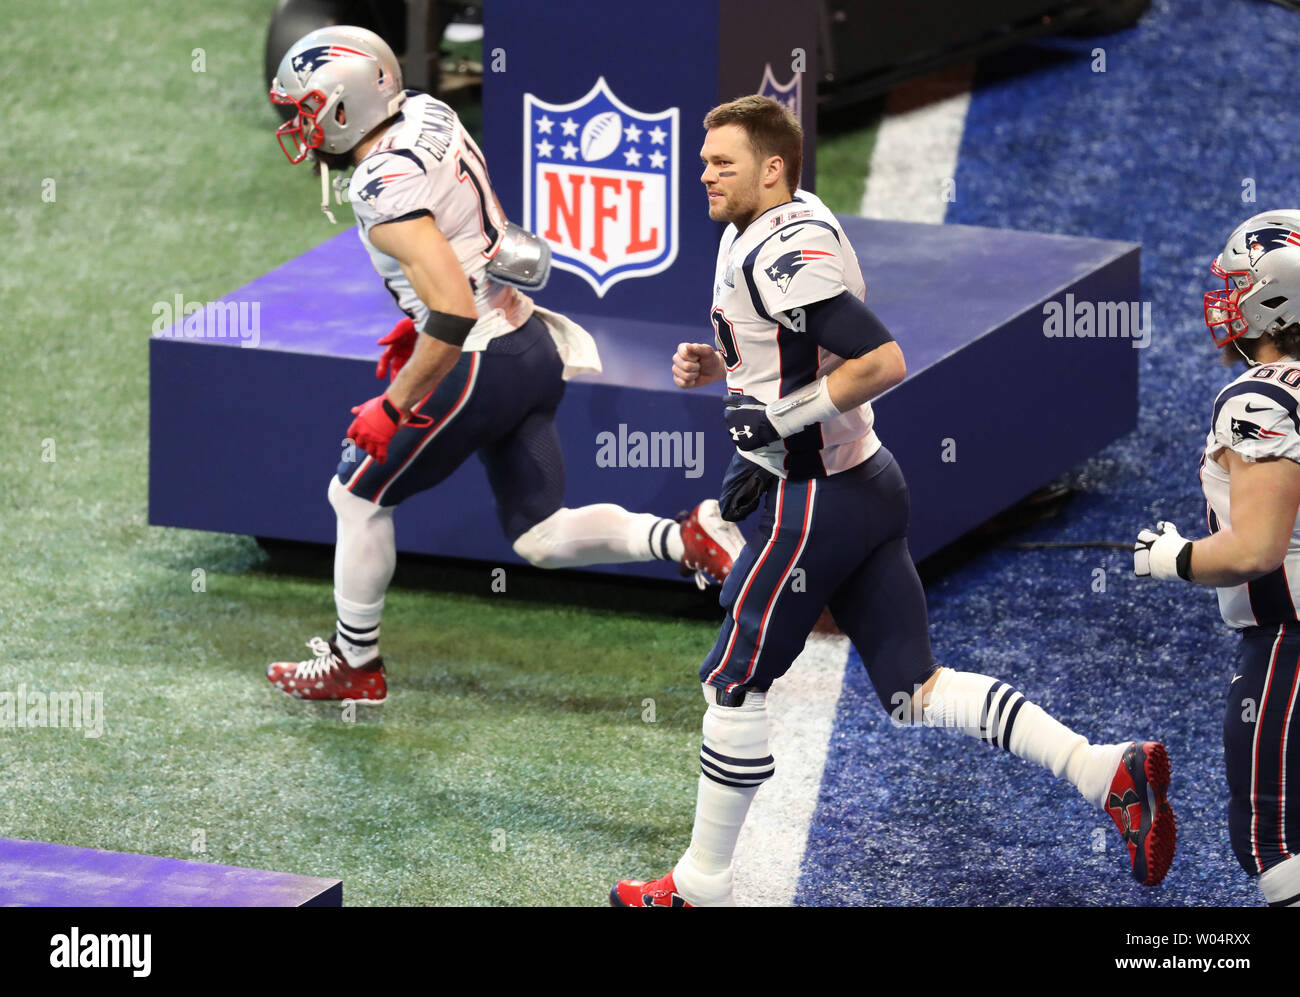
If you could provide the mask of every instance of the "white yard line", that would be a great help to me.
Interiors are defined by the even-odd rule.
[[[734,890],[737,904],[748,906],[787,906],[793,903],[811,822],[816,806],[850,646],[846,637],[814,633],[786,675],[774,684],[768,696],[770,748],[776,762],[775,775],[757,793],[739,838],[736,853]]]
[[[859,213],[865,217],[939,224],[944,221],[948,204],[962,193],[953,188],[957,157],[969,104],[973,63],[902,84],[890,93],[874,150]]]

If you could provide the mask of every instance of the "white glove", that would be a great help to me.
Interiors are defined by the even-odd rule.
[[[1190,566],[1192,542],[1181,536],[1173,524],[1162,521],[1156,525],[1155,531],[1144,529],[1140,532],[1134,545],[1134,571],[1137,576],[1169,580],[1176,579],[1190,580]]]

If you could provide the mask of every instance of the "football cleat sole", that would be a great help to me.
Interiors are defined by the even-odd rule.
[[[1171,770],[1171,764],[1165,746],[1158,742],[1133,743],[1125,751],[1108,797],[1107,809],[1129,847],[1133,877],[1143,886],[1154,886],[1160,883],[1169,871],[1176,851],[1177,833],[1176,817],[1167,799]],[[1133,826],[1132,807],[1140,803],[1137,825]],[[1120,771],[1127,775],[1127,780],[1121,780]]]

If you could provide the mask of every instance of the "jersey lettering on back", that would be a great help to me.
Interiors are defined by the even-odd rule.
[[[367,236],[375,225],[429,216],[452,247],[469,281],[479,318],[462,347],[469,352],[483,349],[491,339],[522,326],[532,314],[532,300],[515,288],[489,280],[484,269],[499,247],[505,224],[492,190],[484,157],[452,108],[431,96],[411,91],[397,119],[352,173],[349,190],[360,237],[375,267],[400,308],[421,326],[430,311],[412,288],[396,259],[376,249]]]

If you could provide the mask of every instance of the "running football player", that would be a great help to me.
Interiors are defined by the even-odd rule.
[[[293,44],[282,60],[269,97],[293,115],[276,133],[290,162],[316,160],[328,215],[329,169],[354,168],[348,188],[361,237],[375,268],[407,317],[386,337],[376,376],[391,375],[387,391],[355,407],[348,437],[357,447],[345,454],[327,488],[337,521],[334,579],[337,620],[333,637],[308,640],[313,659],[273,663],[266,674],[276,688],[299,699],[383,702],[388,690],[378,644],[385,593],[396,566],[393,509],[407,497],[437,485],[476,452],[485,466],[502,528],[519,556],[539,567],[552,568],[659,559],[679,562],[685,570],[723,580],[744,542],[737,527],[721,520],[716,499],[701,502],[683,523],[609,504],[563,508],[564,464],[554,421],[567,376],[601,369],[591,336],[567,319],[536,306],[524,292],[542,286],[550,263],[547,244],[507,221],[491,186],[484,157],[452,108],[430,96],[402,89],[400,67],[388,45],[372,31],[335,25],[312,32]]]
[[[732,863],[737,837],[754,795],[775,770],[767,736],[766,693],[797,657],[824,606],[860,653],[881,704],[900,722],[954,728],[1052,770],[1113,818],[1128,849],[1133,876],[1147,886],[1163,879],[1175,849],[1175,819],[1166,799],[1170,762],[1159,742],[1092,743],[1054,719],[1008,684],[990,676],[937,666],[930,650],[925,596],[907,547],[908,493],[900,468],[874,432],[870,400],[904,379],[904,358],[896,341],[864,303],[865,286],[854,251],[835,217],[816,196],[798,188],[803,134],[796,120],[778,102],[751,95],[713,109],[704,120],[703,175],[711,219],[729,223],[719,245],[711,317],[717,345],[683,343],[673,359],[674,382],[686,389],[727,381],[725,420],[738,451],[723,487],[723,516],[736,519],[766,500],[762,527],[741,553],[720,594],[727,618],[699,673],[706,701],[695,820],[690,845],[673,870],[657,881],[618,881],[609,894],[613,906],[732,905]]]
[[[1241,635],[1227,697],[1223,733],[1229,795],[1228,814],[1230,843],[1242,868],[1256,880],[1268,905],[1300,905],[1300,825],[1300,813],[1291,800],[1300,790],[1300,714],[1296,711],[1300,680],[1300,396],[1300,210],[1283,210],[1259,213],[1235,229],[1211,269],[1226,285],[1204,295],[1204,317],[1213,337],[1227,363],[1244,362],[1246,370],[1217,394],[1200,466],[1209,536],[1191,541],[1168,522],[1140,531],[1134,550],[1134,571],[1138,575],[1215,586],[1221,618]]]

